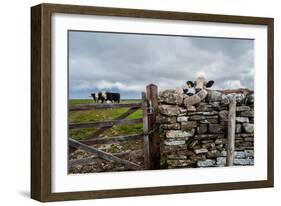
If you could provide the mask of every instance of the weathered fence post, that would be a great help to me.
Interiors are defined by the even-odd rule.
[[[235,142],[235,138],[236,120],[236,102],[235,100],[231,100],[229,104],[229,108],[228,123],[228,129],[227,146],[227,160],[226,162],[227,166],[232,166],[234,163]]]
[[[143,124],[144,142],[144,146],[144,163],[145,169],[150,169],[150,161],[149,144],[148,127],[148,102],[147,97],[145,92],[142,92],[142,101],[143,119]]]
[[[160,139],[158,130],[158,126],[156,120],[158,113],[158,90],[156,85],[151,84],[146,87],[146,93],[149,104],[148,107],[148,130],[149,148],[148,146],[149,152],[149,169],[160,169]]]

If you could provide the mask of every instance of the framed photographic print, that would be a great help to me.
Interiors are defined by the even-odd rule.
[[[69,5],[42,4],[31,8],[31,110],[31,197],[41,202],[131,196],[227,190],[273,187],[274,177],[273,152],[273,105],[273,19],[269,18],[191,13]]]

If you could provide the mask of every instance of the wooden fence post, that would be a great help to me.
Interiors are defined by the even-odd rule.
[[[160,169],[160,140],[157,122],[156,123],[156,118],[158,114],[158,90],[156,85],[151,84],[146,87],[146,91],[147,97],[149,103],[148,114],[148,129],[149,149],[149,169]]]
[[[144,143],[143,147],[144,145],[143,153],[144,151],[144,163],[145,169],[150,169],[150,162],[149,145],[148,127],[148,102],[147,97],[145,92],[142,92],[142,101],[143,119],[143,123]]]
[[[229,108],[228,123],[228,129],[227,146],[227,160],[226,162],[227,166],[233,166],[234,162],[235,154],[234,156],[235,148],[235,138],[236,120],[236,102],[235,100],[231,100],[229,104]]]

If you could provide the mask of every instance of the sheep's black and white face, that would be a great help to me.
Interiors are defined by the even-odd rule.
[[[205,78],[201,76],[202,77],[198,77],[194,82],[194,83],[191,81],[187,81],[187,84],[189,88],[190,88],[194,87],[195,91],[195,93],[197,93],[201,91],[203,89],[209,88],[213,86],[212,85],[215,83],[213,82],[215,81],[211,80],[207,82]]]

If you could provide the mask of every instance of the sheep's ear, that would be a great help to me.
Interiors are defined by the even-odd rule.
[[[213,82],[215,81],[211,80],[207,82],[206,87],[207,88],[213,87],[211,86],[215,83]]]
[[[192,86],[190,87],[194,87],[194,83],[192,81],[188,81],[186,82],[187,86],[189,84]]]

